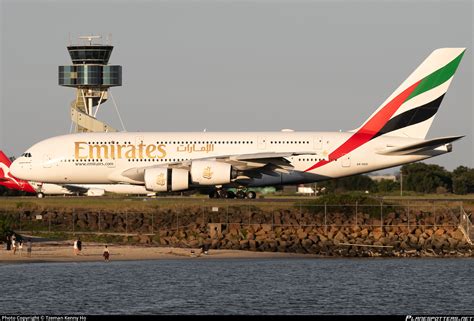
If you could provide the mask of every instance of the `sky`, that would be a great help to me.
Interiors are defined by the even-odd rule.
[[[429,138],[453,135],[467,135],[460,142],[454,142],[454,152],[425,161],[451,170],[460,165],[474,167],[473,114],[473,66],[474,6],[472,1],[154,1],[46,1],[0,0],[0,147],[9,155],[18,156],[33,144],[45,138],[68,133],[70,129],[69,106],[75,95],[74,89],[58,86],[58,66],[71,64],[66,47],[70,39],[77,44],[79,35],[98,34],[105,37],[111,33],[114,49],[109,64],[123,66],[123,86],[111,90],[128,131],[274,131],[288,128],[300,131],[334,131],[354,129],[361,125],[434,49],[444,47],[467,47],[466,52],[428,135]],[[122,128],[113,105],[110,101],[102,106],[98,116],[117,128]]]

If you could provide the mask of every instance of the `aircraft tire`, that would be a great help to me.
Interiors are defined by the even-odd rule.
[[[239,190],[238,192],[237,190],[236,197],[236,198],[240,199],[244,199],[246,196],[244,191]]]
[[[255,199],[256,197],[256,193],[252,191],[248,191],[250,192],[247,192],[247,198],[250,199]]]
[[[228,198],[228,194],[227,191],[226,191],[222,189],[221,189],[217,191],[218,198],[222,198],[224,199]]]

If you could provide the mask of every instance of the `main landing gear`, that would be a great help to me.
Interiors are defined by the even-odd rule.
[[[213,198],[234,199],[234,198],[241,199],[255,199],[257,194],[253,191],[249,191],[245,189],[238,189],[235,193],[231,191],[227,191],[223,189],[218,189],[211,191],[209,194],[209,198]]]

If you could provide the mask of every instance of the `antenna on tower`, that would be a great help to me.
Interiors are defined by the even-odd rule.
[[[79,39],[85,40],[89,41],[89,45],[92,45],[92,40],[95,39],[99,39],[103,37],[99,35],[92,35],[92,34],[88,36],[79,36]]]

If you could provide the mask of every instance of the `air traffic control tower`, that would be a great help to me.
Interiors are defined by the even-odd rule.
[[[76,132],[115,132],[117,130],[96,118],[99,108],[108,98],[110,87],[121,86],[122,82],[122,67],[119,65],[107,65],[113,49],[112,45],[96,44],[92,41],[102,38],[99,36],[82,36],[78,38],[84,43],[75,45],[69,45],[67,48],[73,64],[66,66],[59,66],[59,85],[63,86],[76,88],[76,98],[71,104],[71,118]]]

